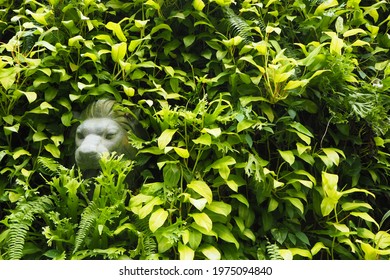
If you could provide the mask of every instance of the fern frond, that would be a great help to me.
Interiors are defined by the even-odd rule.
[[[100,211],[94,201],[90,201],[92,202],[86,207],[81,216],[81,219],[78,232],[77,232],[75,240],[75,247],[73,251],[73,255],[76,251],[78,251],[84,242],[87,235],[90,231],[94,225],[100,214]]]
[[[241,17],[235,14],[233,10],[232,9],[228,7],[224,7],[223,10],[224,13],[226,18],[226,22],[228,26],[228,29],[232,30],[234,36],[240,36],[244,41],[246,43],[253,41],[251,30],[251,28],[247,22]]]
[[[269,241],[266,247],[268,255],[269,255],[271,260],[283,260],[283,258],[280,254],[279,251],[279,247],[275,244],[271,244]]]
[[[62,170],[66,168],[64,167],[55,160],[53,158],[49,158],[41,156],[40,156],[37,158],[37,162],[39,166],[39,169],[44,173],[48,175],[57,175],[59,172],[59,170]]]
[[[23,250],[25,242],[29,229],[33,222],[36,215],[40,215],[50,210],[53,204],[49,196],[43,196],[31,201],[23,200],[19,201],[16,208],[9,218],[9,232],[7,242],[9,249],[9,259],[20,259],[23,255]]]
[[[17,260],[20,259],[23,255],[23,250],[28,230],[30,225],[24,221],[25,222],[19,223],[14,223],[10,224],[10,229],[8,237],[9,255],[9,259],[13,260]]]

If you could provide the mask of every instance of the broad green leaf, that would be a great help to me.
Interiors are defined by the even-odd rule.
[[[163,150],[171,141],[173,137],[173,136],[177,130],[178,129],[165,129],[162,134],[159,136],[157,140],[159,149]]]
[[[119,234],[124,230],[126,230],[126,229],[131,231],[132,232],[137,232],[137,228],[132,224],[128,223],[126,223],[122,225],[117,228],[116,229],[113,233],[114,235],[118,235]]]
[[[338,55],[342,55],[342,49],[344,46],[345,45],[343,40],[337,37],[339,36],[334,32],[326,32],[324,33],[331,37],[330,50],[332,54]]]
[[[343,33],[343,37],[345,38],[346,37],[353,36],[357,34],[361,34],[365,35],[368,34],[364,30],[360,28],[355,28],[357,29],[352,29],[347,31]]]
[[[206,132],[207,133],[217,138],[221,135],[222,132],[220,128],[212,128],[214,129],[203,128],[201,132],[204,133]]]
[[[340,194],[337,190],[338,179],[338,175],[336,174],[332,174],[324,172],[322,172],[322,186],[326,196],[338,199],[341,195]]]
[[[154,232],[163,225],[168,217],[168,212],[162,208],[157,209],[159,210],[154,211],[151,215],[149,219],[149,227],[152,232]]]
[[[26,97],[29,103],[30,103],[34,102],[37,98],[37,94],[34,92],[23,92],[23,93]]]
[[[301,133],[310,137],[314,137],[314,135],[304,126],[300,123],[298,122],[294,122],[289,125],[297,131]]]
[[[243,232],[242,234],[249,239],[254,242],[255,242],[257,238],[251,229],[246,228]]]
[[[206,206],[207,209],[215,213],[222,215],[226,217],[230,214],[232,209],[231,205],[226,203],[222,201],[213,201],[212,203]]]
[[[127,45],[125,42],[121,42],[121,43],[116,44],[112,46],[111,54],[113,61],[117,63],[123,59],[125,57],[127,49]]]
[[[226,166],[232,165],[236,163],[236,160],[232,157],[230,156],[226,156],[222,158],[217,160],[205,169],[208,170],[211,168],[216,169],[222,168]]]
[[[346,202],[341,205],[343,210],[345,211],[349,211],[360,208],[364,208],[372,210],[373,209],[371,205],[367,203],[359,202]]]
[[[213,226],[212,220],[210,218],[206,213],[192,213],[194,214],[190,214],[190,215],[194,220],[197,225],[202,228],[207,232],[209,232],[212,230]]]
[[[163,235],[164,234],[157,234],[156,237],[158,245],[158,251],[159,253],[163,253],[167,251],[171,248],[172,248],[173,244],[172,240],[171,240]]]
[[[49,152],[52,156],[56,158],[60,158],[61,153],[60,152],[60,151],[56,145],[49,143],[51,144],[48,144],[44,146],[45,150]]]
[[[167,186],[172,187],[173,187],[177,186],[179,181],[181,177],[181,173],[179,168],[177,164],[171,163],[169,163],[165,165],[163,169],[163,174],[164,182]]]
[[[221,258],[221,254],[218,249],[211,245],[204,245],[206,246],[202,246],[199,250],[205,255],[208,260],[220,260]]]
[[[149,21],[150,21],[149,19],[145,20],[136,20],[138,19],[134,20],[134,24],[137,28],[142,29],[144,29]]]
[[[371,192],[367,190],[363,189],[356,188],[352,188],[341,192],[342,195],[347,194],[353,193],[360,192],[370,195],[375,198],[375,195]]]
[[[188,150],[184,148],[174,147],[173,148],[176,153],[177,154],[182,158],[189,158],[190,155],[189,154]]]
[[[361,241],[360,240],[361,249],[363,250],[364,254],[364,259],[367,260],[377,260],[378,256],[377,254],[377,250],[374,248],[369,244],[365,243]]]
[[[329,251],[329,248],[325,246],[322,242],[317,242],[312,248],[310,251],[311,251],[311,253],[313,256],[317,254],[320,250],[324,249],[328,251]]]
[[[288,82],[284,88],[284,90],[291,90],[295,89],[299,87],[303,87],[307,85],[308,81],[307,79],[302,79],[304,80],[292,80],[288,81]]]
[[[317,15],[322,15],[325,10],[338,5],[338,1],[336,0],[325,0],[317,7],[314,13],[314,15],[319,16]]]
[[[19,148],[15,151],[14,151],[12,155],[13,159],[15,159],[15,160],[19,158],[19,157],[24,155],[31,156],[31,153],[26,150],[23,149],[23,148]]]
[[[80,42],[84,42],[85,40],[82,36],[78,35],[74,37],[68,39],[68,46],[72,47],[81,48]]]
[[[33,135],[33,140],[34,142],[38,142],[48,139],[46,135],[42,132],[38,132],[40,131],[36,132]]]
[[[204,211],[203,210],[207,203],[207,200],[204,198],[197,199],[191,198],[189,198],[190,203],[197,209],[200,211]]]
[[[329,215],[334,209],[339,200],[335,199],[334,199],[330,197],[325,197],[322,201],[320,206],[321,210],[321,212],[324,217]]]
[[[375,219],[371,217],[368,213],[364,212],[351,212],[350,214],[354,216],[358,217],[368,222],[374,223],[379,229],[379,225],[375,220]]]
[[[339,157],[338,152],[337,154],[336,149],[330,148],[323,148],[322,150],[331,161],[337,166],[338,166],[340,158]]]
[[[189,230],[189,238],[188,243],[191,248],[195,250],[198,248],[201,243],[202,239],[202,233],[196,230]]]
[[[290,166],[294,164],[295,160],[295,157],[292,151],[288,150],[286,151],[282,151],[278,149],[278,151],[282,158],[288,163],[289,163]]]
[[[236,248],[238,249],[240,245],[239,244],[239,243],[234,236],[229,228],[224,225],[219,223],[215,223],[213,226],[213,231],[215,231],[219,238],[227,242],[235,244]]]
[[[255,124],[256,124],[256,121],[244,119],[245,120],[240,121],[237,126],[237,133],[238,133],[251,127]]]
[[[148,216],[153,210],[154,206],[163,204],[163,200],[162,199],[158,197],[154,197],[153,199],[146,203],[143,207],[139,209],[138,213],[135,214],[138,214],[140,219],[142,219]]]
[[[196,38],[196,36],[194,35],[189,35],[185,37],[184,36],[183,40],[185,47],[187,47],[191,46],[194,42]]]
[[[245,225],[244,221],[242,217],[233,217],[241,233],[242,232],[245,230]]]
[[[218,160],[217,160],[212,164],[205,168],[206,173],[207,172],[212,168],[218,170],[218,171],[220,175],[224,180],[228,180],[228,178],[230,174],[230,170],[229,165],[234,165],[236,162],[234,158],[230,156],[226,156],[222,158]]]
[[[18,133],[20,127],[20,123],[18,123],[12,126],[4,126],[3,129],[6,135],[9,135],[13,133]]]
[[[125,36],[119,23],[109,22],[106,24],[106,28],[112,31],[113,31],[114,35],[122,42],[126,42],[127,40],[126,36]]]
[[[331,223],[331,225],[332,225],[339,231],[343,233],[349,233],[350,231],[350,229],[345,224],[335,223]]]
[[[379,231],[375,236],[375,240],[374,240],[376,245],[381,249],[385,249],[390,247],[390,235],[388,232],[384,231]]]
[[[269,212],[273,212],[278,207],[279,203],[278,201],[273,198],[271,198],[269,202],[268,209],[267,211]]]
[[[180,242],[178,243],[179,259],[182,260],[193,260],[195,255],[195,251],[189,247],[185,245]]]
[[[246,197],[241,194],[234,194],[230,195],[231,198],[235,198],[236,199],[247,207],[249,208],[249,203]]]
[[[293,256],[295,255],[299,255],[303,257],[305,257],[309,259],[312,259],[312,255],[310,251],[305,249],[295,248],[291,248],[289,249]]]
[[[304,212],[304,206],[302,202],[301,203],[300,199],[291,197],[285,197],[282,199],[287,200],[295,207],[299,210],[300,210],[301,214],[305,213]]]
[[[212,202],[212,192],[209,186],[203,181],[197,180],[193,180],[186,186],[189,188],[193,190],[200,195],[206,199],[209,204],[213,203]]]
[[[212,140],[210,134],[205,133],[203,134],[199,137],[197,139],[191,140],[196,144],[202,144],[208,146],[210,146],[212,142]]]

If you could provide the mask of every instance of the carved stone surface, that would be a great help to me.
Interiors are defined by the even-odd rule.
[[[75,139],[76,143],[75,160],[77,165],[84,170],[94,170],[99,169],[99,160],[102,154],[105,153],[117,152],[118,155],[124,154],[128,158],[134,158],[136,150],[128,143],[127,132],[132,126],[132,121],[122,112],[115,110],[115,101],[103,99],[91,104],[83,113],[84,120],[77,129]]]

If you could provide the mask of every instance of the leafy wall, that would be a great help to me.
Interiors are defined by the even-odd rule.
[[[390,25],[388,1],[339,0],[234,1],[228,0],[137,0],[133,1],[3,0],[0,4],[0,125],[0,259],[278,259],[388,259],[390,254],[389,215],[389,153]],[[74,130],[80,122],[79,113],[91,102],[100,98],[116,99],[127,113],[138,112],[141,123],[150,136],[147,142],[130,135],[128,140],[140,151],[135,162],[111,156],[101,159],[102,171],[98,177],[86,179],[73,164]],[[129,187],[125,177],[134,170],[141,170],[139,179]]]

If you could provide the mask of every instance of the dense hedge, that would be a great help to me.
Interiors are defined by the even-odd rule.
[[[166,0],[107,1],[103,0],[6,0],[0,2],[0,125],[0,259],[293,259],[389,259],[390,253],[389,218],[390,214],[389,157],[390,22],[388,1],[340,0],[243,0]],[[114,155],[101,159],[102,171],[98,177],[86,179],[73,164],[74,129],[79,123],[79,113],[91,102],[101,98],[116,99],[126,112],[136,112],[149,135],[148,142],[129,134],[129,140],[139,151],[136,161],[122,160]],[[124,178],[134,169],[141,170],[140,178],[129,187]]]

